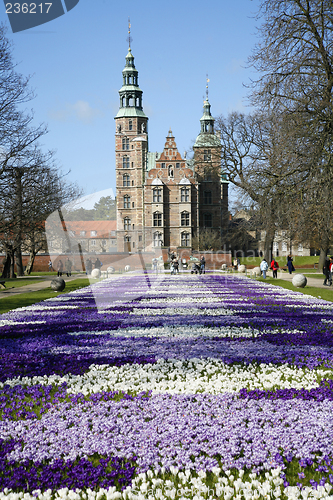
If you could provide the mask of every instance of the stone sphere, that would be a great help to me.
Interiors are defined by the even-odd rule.
[[[296,287],[304,288],[306,286],[307,282],[307,278],[302,274],[295,274],[292,280],[292,284]]]
[[[58,277],[56,278],[55,278],[51,281],[50,286],[53,291],[63,291],[65,287],[65,282],[63,278]]]
[[[227,264],[222,264],[221,268],[222,270],[226,270],[227,268]]]
[[[238,272],[244,273],[246,269],[246,266],[244,265],[239,265],[238,268]]]
[[[125,269],[125,272],[129,272],[130,270],[130,265],[126,265],[124,269]]]
[[[110,265],[107,269],[107,271],[110,275],[111,274],[115,273],[115,268],[111,266]]]
[[[261,271],[260,267],[256,267],[252,269],[252,273],[254,273],[257,275],[255,276],[259,276],[261,275]]]
[[[101,274],[100,269],[96,269],[98,268],[94,269],[93,269],[91,273],[91,277],[97,279],[95,278],[99,278]]]

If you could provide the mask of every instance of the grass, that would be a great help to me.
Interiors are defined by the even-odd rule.
[[[327,289],[307,286],[304,288],[298,288],[294,286],[291,282],[281,279],[274,279],[268,276],[265,280],[262,278],[257,278],[257,281],[262,281],[273,285],[282,287],[290,290],[295,291],[318,298],[333,302],[333,290],[327,287]]]
[[[85,287],[90,285],[90,282],[88,278],[80,278],[75,280],[66,282],[66,286],[63,292],[55,292],[50,288],[45,289],[33,292],[19,294],[6,297],[0,299],[0,315],[14,309],[28,306],[33,304],[47,299],[52,298],[64,293],[68,293],[77,289]],[[28,284],[31,283],[30,279]]]
[[[299,267],[307,266],[312,269],[314,268],[314,264],[318,264],[319,260],[319,256],[293,256],[293,263],[296,268]],[[258,266],[262,260],[262,257],[245,257],[240,259],[241,263],[247,266]],[[280,256],[275,258],[281,267],[286,267],[287,260],[287,256]]]
[[[26,278],[28,279],[22,278],[13,278],[9,279],[5,279],[5,285],[7,289],[14,288],[18,288],[24,286],[41,282],[45,281],[43,279],[33,278]],[[1,295],[1,290],[0,292],[0,297]]]

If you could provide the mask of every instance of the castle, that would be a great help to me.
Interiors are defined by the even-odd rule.
[[[117,220],[117,252],[127,252],[150,251],[163,247],[177,252],[183,248],[192,249],[199,249],[199,236],[211,231],[221,238],[228,221],[228,184],[221,170],[221,143],[214,131],[214,119],[211,114],[207,89],[200,126],[200,132],[193,147],[193,158],[189,159],[180,155],[172,131],[168,132],[163,152],[159,153],[150,152],[148,146],[148,118],[143,110],[142,93],[138,81],[138,72],[135,67],[133,54],[129,45],[125,66],[122,72],[123,84],[119,92],[120,106],[115,119],[116,124],[115,141],[116,166]]]

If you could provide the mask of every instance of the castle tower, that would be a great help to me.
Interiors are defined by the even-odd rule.
[[[197,210],[198,216],[197,220],[196,235],[199,236],[206,232],[214,232],[220,239],[222,236],[223,228],[227,221],[228,199],[228,185],[221,171],[221,152],[222,146],[219,138],[214,131],[214,119],[211,114],[211,108],[208,97],[208,80],[207,78],[206,97],[203,108],[203,115],[200,120],[200,133],[197,137],[194,147],[194,166],[196,179],[198,183],[198,191]]]
[[[123,84],[119,92],[120,100],[119,110],[115,118],[116,126],[115,141],[116,163],[117,218],[117,252],[136,252],[144,248],[144,209],[143,188],[148,148],[148,119],[143,110],[142,103],[142,92],[138,84],[138,72],[135,66],[130,44],[129,45],[125,66],[122,72]]]

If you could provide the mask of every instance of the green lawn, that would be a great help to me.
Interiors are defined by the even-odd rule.
[[[293,256],[293,263],[296,268],[299,266],[307,266],[311,269],[314,269],[314,264],[318,264],[319,260],[319,256]],[[262,257],[245,257],[240,259],[241,263],[247,266],[258,266],[262,260]],[[281,256],[276,258],[281,268],[282,267],[286,267],[287,260],[287,256]]]
[[[41,282],[45,281],[43,279],[33,278],[13,278],[11,279],[5,279],[5,287],[8,289],[12,288],[16,288]],[[1,295],[1,289],[0,291],[0,297]]]
[[[280,279],[273,279],[272,277],[268,277],[264,280],[263,278],[257,278],[257,281],[262,281],[268,283],[272,285],[279,286],[290,290],[299,292],[318,298],[333,302],[333,289],[328,287],[327,289],[307,286],[304,288],[300,288],[294,287],[292,283],[288,281]]]
[[[25,307],[52,297],[56,297],[57,295],[70,292],[83,287],[89,286],[90,283],[88,278],[80,278],[75,280],[66,282],[66,286],[63,292],[56,292],[52,291],[50,287],[45,289],[33,292],[19,294],[6,297],[0,299],[0,315],[14,309],[21,307]],[[27,284],[31,283],[30,279]]]

